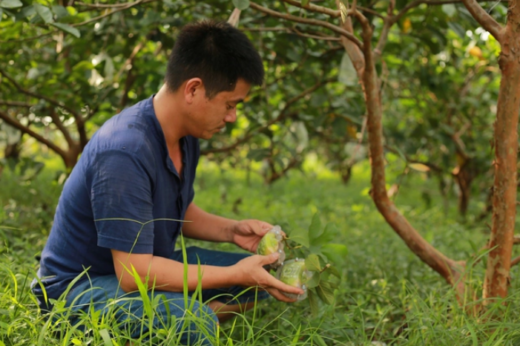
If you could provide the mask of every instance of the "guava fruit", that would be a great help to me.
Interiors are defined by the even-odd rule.
[[[284,261],[286,256],[284,250],[284,237],[280,226],[274,226],[269,232],[265,234],[259,243],[257,249],[257,254],[266,256],[276,252],[280,253],[277,261],[269,265],[270,268],[275,269],[282,265]]]
[[[296,258],[297,259],[286,261],[277,271],[277,278],[281,281],[291,286],[300,288],[304,290],[304,294],[300,295],[292,294],[283,292],[284,295],[290,298],[295,299],[298,301],[304,300],[307,296],[307,290],[306,283],[310,278],[312,273],[307,270],[305,264],[305,260]]]

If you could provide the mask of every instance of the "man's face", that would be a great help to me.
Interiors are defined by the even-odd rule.
[[[238,79],[234,90],[220,92],[210,99],[205,96],[205,92],[204,88],[198,96],[190,115],[190,134],[198,138],[209,139],[216,133],[220,131],[224,128],[226,123],[236,121],[236,106],[243,101],[252,86],[242,79]]]

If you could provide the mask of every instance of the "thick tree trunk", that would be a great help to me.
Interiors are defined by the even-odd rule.
[[[499,63],[502,74],[497,109],[497,119],[495,123],[495,173],[493,201],[492,231],[490,242],[491,250],[489,254],[483,292],[483,299],[502,297],[507,296],[516,212],[517,180],[518,120],[520,105],[520,0],[510,2],[508,22],[501,40],[502,50],[499,59]]]

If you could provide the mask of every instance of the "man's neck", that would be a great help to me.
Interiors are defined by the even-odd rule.
[[[153,100],[153,105],[155,113],[164,134],[167,146],[170,150],[178,147],[181,138],[187,135],[183,122],[183,112],[182,103],[179,102],[177,93],[173,93],[168,90],[165,84],[164,84],[155,96]]]

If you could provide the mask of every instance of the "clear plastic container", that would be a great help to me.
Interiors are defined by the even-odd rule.
[[[300,295],[286,293],[282,293],[288,297],[300,301],[306,299],[308,294],[307,291],[306,283],[310,278],[312,273],[307,270],[305,266],[305,260],[296,258],[296,259],[287,261],[277,270],[276,277],[281,281],[291,286],[301,288],[304,292],[304,294]]]
[[[270,265],[270,268],[275,269],[279,267],[284,263],[286,255],[284,249],[284,236],[280,226],[276,225],[267,233],[263,237],[258,245],[257,250],[257,254],[266,256],[276,252],[278,252],[279,256],[278,260]]]

